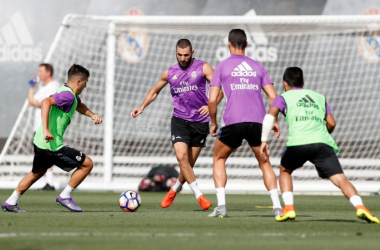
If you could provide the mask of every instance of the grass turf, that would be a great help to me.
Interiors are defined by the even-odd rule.
[[[122,212],[118,206],[118,193],[108,192],[75,192],[73,198],[84,209],[83,213],[74,213],[56,205],[55,199],[59,192],[35,191],[28,191],[20,201],[20,206],[28,213],[0,213],[0,249],[4,250],[23,249],[27,250],[56,249],[82,250],[109,249],[236,249],[363,249],[379,249],[380,241],[380,225],[368,223],[356,218],[355,210],[343,196],[295,196],[297,218],[294,222],[276,222],[269,207],[271,203],[268,195],[227,195],[228,218],[206,218],[210,212],[203,212],[192,194],[179,194],[171,207],[162,210],[160,203],[163,193],[141,193],[142,205],[136,213]],[[365,203],[375,215],[379,215],[379,197],[362,197]],[[4,200],[11,194],[11,190],[0,190],[0,201]],[[215,205],[216,199],[215,195],[206,195]]]

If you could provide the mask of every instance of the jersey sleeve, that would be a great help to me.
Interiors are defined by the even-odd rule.
[[[262,67],[262,71],[263,75],[262,82],[262,86],[269,85],[267,84],[271,84],[273,83],[270,77],[267,72],[266,68],[263,65]]]
[[[326,107],[326,115],[332,114],[331,109],[328,104],[326,100],[326,105],[325,103]]]
[[[69,91],[62,91],[62,92],[54,94],[52,96],[55,100],[57,105],[56,106],[66,113],[70,112],[71,109],[73,104],[74,104],[75,98],[73,94]],[[79,101],[78,102],[79,104]]]
[[[221,75],[222,70],[221,69],[221,64],[219,64],[216,68],[214,72],[211,80],[210,85],[211,86],[221,87],[222,82]]]
[[[283,97],[281,96],[277,96],[273,102],[271,106],[272,107],[277,107],[280,111],[281,113],[285,114],[286,108],[286,103]]]

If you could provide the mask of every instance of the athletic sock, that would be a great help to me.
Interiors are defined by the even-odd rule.
[[[195,181],[190,184],[189,185],[194,194],[197,200],[202,194],[201,191],[199,189],[196,181]]]
[[[14,190],[14,191],[10,197],[6,200],[6,203],[10,205],[15,205],[17,204],[19,199],[21,198],[21,195],[16,192],[16,190]]]
[[[290,205],[294,205],[293,192],[286,192],[282,193],[282,198],[284,202],[285,206]]]
[[[178,178],[175,183],[172,187],[172,190],[176,192],[180,192],[179,191],[181,188],[183,184],[179,182]]]
[[[216,188],[216,194],[218,202],[218,207],[222,205],[226,205],[225,196],[225,188]]]
[[[355,196],[352,196],[349,200],[351,204],[355,207],[359,206],[363,206],[363,203],[361,197],[357,195],[353,195]]]
[[[272,201],[273,207],[274,208],[281,208],[281,205],[279,197],[278,191],[277,189],[273,189],[269,191],[269,194]]]
[[[53,171],[47,171],[46,174],[46,178],[47,184],[53,187],[54,187],[53,176]]]
[[[74,188],[73,188],[68,185],[67,185],[65,189],[64,189],[60,195],[61,198],[65,199],[71,197],[71,194],[74,190]]]

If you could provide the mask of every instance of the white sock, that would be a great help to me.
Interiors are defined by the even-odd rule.
[[[49,169],[46,173],[46,178],[47,184],[48,184],[53,187],[54,187],[53,176],[53,171],[49,171]]]
[[[216,188],[216,194],[218,202],[218,206],[222,205],[226,205],[225,196],[225,188]]]
[[[14,190],[14,191],[10,197],[6,200],[6,203],[10,205],[15,205],[17,204],[19,199],[20,199],[21,195],[16,192],[16,190]]]
[[[349,200],[351,204],[355,207],[359,205],[363,205],[363,203],[361,197],[357,195],[353,195],[355,196],[352,196]]]
[[[282,193],[282,198],[284,202],[285,205],[294,205],[293,194],[293,192],[286,192]]]
[[[71,197],[71,194],[74,190],[74,188],[73,188],[68,185],[67,185],[65,189],[64,189],[60,195],[60,197],[64,199],[67,198]]]
[[[198,199],[202,194],[198,187],[197,183],[195,180],[193,183],[189,184],[189,185],[191,189],[195,195],[196,199]]]
[[[172,190],[176,192],[178,192],[181,188],[183,184],[179,182],[178,178],[175,183],[172,187]]]
[[[269,194],[272,201],[273,207],[274,208],[281,208],[281,205],[279,197],[278,191],[277,189],[273,189],[269,191]]]

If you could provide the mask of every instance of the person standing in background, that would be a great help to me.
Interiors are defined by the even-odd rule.
[[[59,82],[55,80],[54,81],[53,76],[54,70],[52,65],[47,63],[43,63],[39,65],[38,72],[38,77],[33,78],[30,82],[30,89],[28,94],[28,98],[29,106],[33,106],[35,109],[34,113],[34,117],[33,132],[35,133],[39,127],[41,123],[41,104],[43,100],[47,98],[56,93],[60,86]],[[40,190],[55,190],[54,186],[53,175],[53,169],[51,166],[46,173],[46,185]],[[38,82],[42,82],[42,86],[37,89]]]

